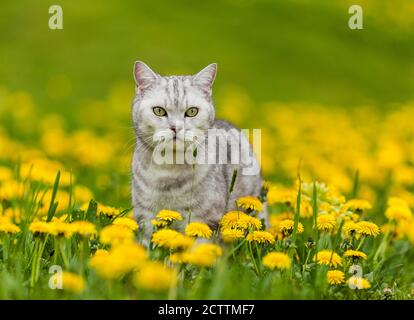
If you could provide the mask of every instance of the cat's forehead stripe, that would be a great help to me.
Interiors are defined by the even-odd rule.
[[[178,79],[175,77],[174,76],[173,83],[173,93],[174,97],[173,102],[174,100],[174,107],[175,105],[178,109],[178,103],[179,99],[178,101],[179,96],[178,83]]]
[[[169,77],[164,77],[165,83],[164,87],[165,91],[165,94],[168,99],[168,105],[172,107],[178,108],[183,105],[183,102],[186,96],[186,85],[185,83],[186,79],[185,77],[175,76],[167,76]]]
[[[178,87],[179,95],[178,93],[179,101],[179,106],[183,106],[183,102],[186,95],[186,93],[184,83],[184,79],[179,79],[178,83]]]
[[[167,79],[166,93],[169,101],[169,104],[170,106],[173,105],[173,96],[172,94],[173,90],[172,85],[173,87],[173,83],[170,77],[168,78]]]

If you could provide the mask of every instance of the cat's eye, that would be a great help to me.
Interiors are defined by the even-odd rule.
[[[185,116],[188,117],[195,117],[198,113],[198,108],[194,107],[192,107],[186,110],[188,111],[185,112]]]
[[[166,116],[167,113],[165,109],[161,107],[154,107],[153,110],[154,114],[161,117],[164,116]]]

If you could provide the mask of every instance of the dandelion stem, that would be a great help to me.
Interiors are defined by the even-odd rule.
[[[34,285],[36,282],[36,275],[37,259],[38,253],[39,241],[37,238],[35,241],[33,253],[33,257],[31,271],[31,282],[30,280],[31,287],[34,287]]]
[[[254,258],[252,247],[250,242],[248,242],[248,246],[251,257],[255,268],[255,270],[258,276],[259,274],[260,276],[260,274],[256,261],[255,256]]]
[[[228,209],[229,202],[231,195],[231,194],[233,191],[237,176],[238,172],[236,168],[233,172],[231,182],[229,188],[227,192],[226,203],[226,212]]]
[[[62,242],[60,244],[60,251],[64,265],[65,265],[65,268],[68,268],[69,267],[69,263],[65,250],[66,252],[65,248],[65,244],[66,243]]]
[[[382,255],[385,251],[387,245],[388,239],[391,233],[391,232],[394,228],[394,224],[391,224],[387,230],[380,244],[377,249],[373,259],[374,262],[378,262],[379,255]]]
[[[8,258],[8,253],[9,249],[10,241],[9,235],[6,234],[2,239],[0,239],[1,242],[0,243],[2,243],[3,251],[3,261],[6,262],[7,262]]]
[[[359,250],[363,244],[366,237],[364,235],[361,239],[361,241],[360,241],[358,246],[356,250]]]
[[[304,279],[304,276],[307,264],[310,256],[311,250],[308,250],[306,258],[304,263],[302,267],[302,276]]]
[[[234,258],[234,254],[246,241],[246,240],[244,237],[237,246],[233,248],[233,250],[225,256],[225,259],[229,259],[227,258],[231,255],[233,255]]]

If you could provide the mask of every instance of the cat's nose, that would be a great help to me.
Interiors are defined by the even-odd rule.
[[[174,126],[170,126],[170,131],[171,129],[174,133],[175,135],[176,133],[176,127]]]

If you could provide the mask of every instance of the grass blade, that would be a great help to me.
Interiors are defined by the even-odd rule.
[[[51,200],[49,207],[47,218],[47,222],[50,222],[52,219],[56,211],[58,204],[59,203],[55,203],[56,195],[58,190],[60,178],[61,173],[58,171],[56,176],[53,188]]]
[[[358,194],[359,186],[359,170],[356,170],[353,183],[352,198],[356,198]]]
[[[302,184],[300,176],[299,177],[299,188],[297,196],[297,204],[294,219],[294,224],[292,236],[292,243],[295,244],[297,236],[297,232],[299,221],[301,206],[301,190]]]

